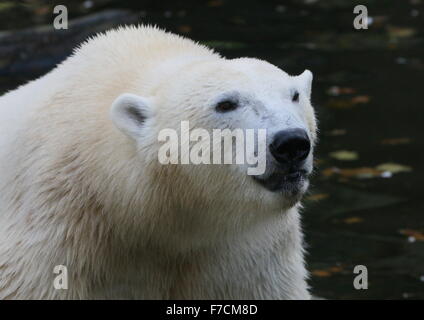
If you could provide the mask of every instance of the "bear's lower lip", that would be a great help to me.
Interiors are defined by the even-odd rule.
[[[256,181],[268,190],[274,192],[295,193],[299,192],[303,184],[307,178],[307,173],[304,169],[291,172],[285,173],[276,172],[271,174],[267,178],[263,179],[263,178],[257,176],[253,176],[254,180]]]
[[[302,177],[302,173],[300,171],[296,171],[296,172],[289,173],[283,177],[285,178],[283,179],[290,181],[294,181],[298,180]]]

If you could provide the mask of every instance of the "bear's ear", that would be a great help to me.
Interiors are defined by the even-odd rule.
[[[312,72],[308,70],[305,70],[303,73],[298,76],[297,77],[298,80],[300,84],[305,91],[306,95],[307,94],[309,98],[311,95],[312,84],[313,76]]]
[[[147,119],[153,117],[152,99],[132,94],[126,93],[120,95],[113,103],[110,112],[111,118],[116,127],[131,138],[136,139],[139,137],[141,128]]]

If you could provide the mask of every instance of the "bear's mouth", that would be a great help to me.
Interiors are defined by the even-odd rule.
[[[305,183],[308,179],[308,172],[302,169],[300,170],[296,170],[283,173],[284,172],[274,172],[266,177],[256,176],[252,176],[254,180],[268,190],[272,192],[281,192],[293,195],[300,193]]]

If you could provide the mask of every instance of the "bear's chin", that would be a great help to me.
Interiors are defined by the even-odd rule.
[[[279,197],[284,203],[284,207],[290,208],[294,206],[298,202],[299,202],[306,191],[308,187],[309,183],[308,175],[306,171],[296,171],[296,172],[289,174],[272,173],[268,177],[264,178],[259,176],[252,176],[253,178],[261,187]]]

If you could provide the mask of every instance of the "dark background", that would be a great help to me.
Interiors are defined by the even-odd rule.
[[[424,285],[423,154],[423,109],[422,97],[424,86],[424,0],[363,0],[359,2],[347,0],[236,1],[222,0],[198,1],[124,1],[106,0],[84,1],[0,1],[0,94],[47,72],[72,52],[72,48],[91,35],[118,25],[136,23],[154,24],[213,47],[227,57],[251,56],[266,60],[295,75],[307,68],[314,72],[313,101],[320,123],[320,141],[317,152],[316,169],[310,193],[306,198],[303,216],[308,252],[307,261],[311,276],[310,284],[315,295],[331,299],[424,299]],[[70,22],[68,31],[52,29],[53,8],[57,3],[68,7]],[[355,30],[353,9],[356,4],[366,5],[371,19],[368,30]],[[364,265],[368,268],[369,290],[354,290],[354,265]]]

